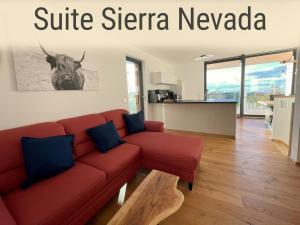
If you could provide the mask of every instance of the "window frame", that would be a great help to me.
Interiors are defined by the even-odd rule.
[[[239,56],[224,58],[213,60],[204,61],[204,97],[206,101],[207,99],[207,68],[209,64],[213,64],[227,62],[240,60],[241,64],[241,93],[240,100],[241,98],[240,105],[240,114],[237,114],[241,117],[245,116],[250,117],[263,117],[263,115],[258,115],[244,114],[244,107],[245,77],[246,59],[249,58],[275,54],[287,52],[293,52],[294,59],[297,60],[297,48],[287,48],[289,49],[284,49],[280,50],[272,51],[258,53],[245,55],[243,54]],[[295,94],[295,89],[296,69],[296,65],[294,62],[293,69],[292,80],[291,95]]]
[[[125,62],[129,61],[130,62],[137,64],[139,68],[139,77],[140,95],[141,111],[142,111],[144,115],[145,114],[144,99],[144,91],[143,74],[143,64],[142,60],[137,59],[129,56],[126,56]],[[127,80],[127,77],[126,78]]]

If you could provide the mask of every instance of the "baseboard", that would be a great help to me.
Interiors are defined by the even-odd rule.
[[[189,131],[178,130],[172,129],[165,129],[166,132],[170,132],[185,134],[199,135],[206,136],[211,136],[225,138],[231,139],[235,139],[235,136],[229,135],[216,134],[210,133],[201,132]]]
[[[272,139],[273,142],[276,142],[284,145],[289,148],[289,144],[288,144],[283,141],[279,139]]]
[[[299,166],[300,168],[300,162],[298,161],[296,161],[291,158],[289,158],[293,163],[295,166]]]

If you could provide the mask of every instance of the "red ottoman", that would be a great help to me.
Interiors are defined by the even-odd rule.
[[[170,134],[161,132],[157,132],[145,131],[146,132],[141,132],[124,137],[123,140],[128,143],[138,145],[141,147],[142,161],[143,166],[150,169],[156,169],[164,171],[173,174],[178,175],[181,179],[189,182],[190,189],[192,188],[192,184],[195,178],[201,156],[203,145],[202,140],[199,138]]]

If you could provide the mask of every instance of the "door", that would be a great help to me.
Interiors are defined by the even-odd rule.
[[[140,111],[144,111],[143,90],[142,68],[142,62],[139,60],[130,57],[126,57],[126,65],[127,79],[128,99],[128,108],[130,113],[135,113]]]

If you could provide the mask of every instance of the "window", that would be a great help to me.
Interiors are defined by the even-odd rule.
[[[209,100],[214,100],[227,99],[231,100],[233,99],[238,102],[237,107],[237,114],[240,114],[240,105],[239,105],[241,93],[241,64],[240,60],[231,60],[229,61],[212,64],[207,65],[206,82],[206,98]]]
[[[206,91],[205,95],[207,100],[213,100],[234,99],[238,101],[237,108],[237,114],[242,115],[247,115],[262,116],[265,112],[265,106],[259,102],[264,101],[270,101],[273,95],[289,95],[293,93],[293,83],[295,71],[295,64],[291,61],[295,59],[296,55],[296,49],[267,53],[265,53],[231,58],[205,62],[205,79]]]
[[[272,95],[288,95],[292,94],[293,75],[293,71],[294,63],[283,63],[283,61],[293,59],[293,52],[292,51],[288,52],[269,55],[246,58],[245,63],[244,103],[244,115],[265,115],[265,106],[264,106],[258,102],[262,101],[269,101]]]
[[[143,90],[142,69],[142,62],[138,60],[128,57],[126,57],[126,65],[127,79],[128,99],[128,104],[129,112],[131,113],[135,113],[143,110],[144,105],[143,104]]]

